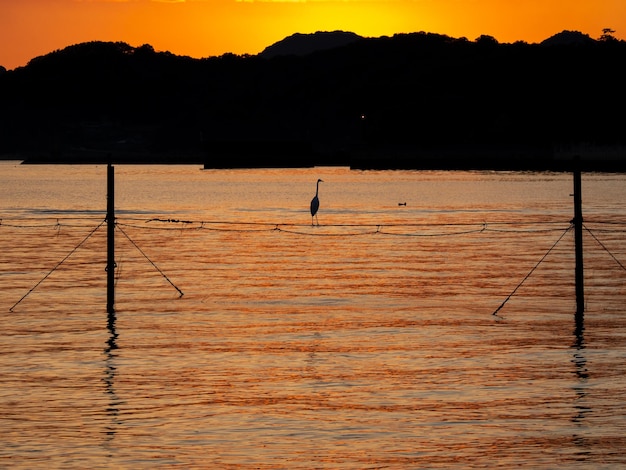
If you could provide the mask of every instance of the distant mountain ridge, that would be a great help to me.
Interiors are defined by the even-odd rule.
[[[304,56],[316,52],[342,47],[363,39],[365,38],[352,32],[340,31],[320,31],[310,34],[296,33],[285,38],[265,48],[258,56],[267,59],[282,56]],[[564,30],[542,41],[539,45],[546,46],[579,45],[590,45],[597,41],[588,35],[577,31]]]
[[[344,46],[362,39],[362,37],[352,32],[337,31],[329,32],[318,31],[317,33],[307,34],[297,33],[287,37],[265,48],[258,56],[265,58],[271,58],[279,56],[304,56],[316,52]]]

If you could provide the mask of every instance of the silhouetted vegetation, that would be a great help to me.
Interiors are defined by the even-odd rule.
[[[291,157],[296,164],[355,164],[412,167],[471,166],[480,160],[485,165],[520,167],[553,159],[557,150],[580,146],[624,146],[624,109],[626,104],[625,73],[626,43],[615,39],[610,29],[598,40],[566,40],[558,35],[542,44],[501,44],[487,35],[474,41],[427,33],[404,34],[373,39],[356,39],[344,45],[302,55],[248,56],[227,55],[205,59],[193,59],[155,51],[149,44],[135,48],[123,43],[92,42],[73,46],[32,60],[26,67],[0,73],[0,154],[18,154],[36,161],[104,161],[110,153],[116,161],[157,162],[208,162],[210,166],[282,165]],[[274,143],[281,157],[273,162]],[[285,156],[285,149],[293,149],[293,157]]]

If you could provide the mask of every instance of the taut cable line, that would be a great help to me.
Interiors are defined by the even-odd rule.
[[[574,226],[572,223],[562,234],[558,239],[544,255],[539,261],[529,272],[515,288],[505,299],[499,307],[494,311],[492,315],[497,315],[498,313],[523,284],[533,273],[539,266],[547,257],[563,238]]]
[[[51,270],[38,282],[17,302],[8,310],[12,313],[16,306],[18,305],[40,285],[55,271],[68,259],[106,222],[106,218],[96,227],[74,248]]]
[[[583,224],[584,229],[588,232],[599,245],[605,250],[622,269],[626,271],[626,268],[616,257],[596,236],[590,229]]]
[[[179,293],[181,298],[184,294],[181,289],[178,288],[159,267],[150,259],[140,247],[136,244],[124,230],[117,223],[116,227],[130,242],[141,254],[159,273],[163,276],[166,281],[176,289]]]

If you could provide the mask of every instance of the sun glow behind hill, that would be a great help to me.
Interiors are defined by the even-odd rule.
[[[122,41],[133,45],[150,44],[157,50],[195,57],[204,57],[231,52],[237,54],[256,54],[268,46],[292,34],[339,30],[351,31],[366,38],[400,33],[425,31],[473,40],[481,35],[491,35],[501,42],[539,42],[562,30],[577,30],[597,38],[606,26],[617,31],[616,37],[621,38],[626,32],[626,2],[615,0],[522,0],[507,2],[499,0],[143,0],[1,0],[0,5],[0,43],[11,46],[0,49],[0,64],[10,69],[25,64],[34,57],[74,44],[90,41]]]

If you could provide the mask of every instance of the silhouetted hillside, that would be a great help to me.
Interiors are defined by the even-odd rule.
[[[562,31],[541,42],[541,45],[548,46],[553,46],[590,45],[596,41],[587,35],[576,31]]]
[[[472,41],[433,34],[419,33],[358,40],[307,55],[264,57],[227,55],[200,60],[156,52],[148,45],[135,48],[123,43],[94,42],[76,45],[32,60],[27,66],[0,74],[0,154],[20,154],[34,161],[66,161],[97,162],[111,158],[119,162],[207,162],[209,166],[284,166],[304,164],[352,164],[356,166],[441,167],[537,167],[554,164],[554,156],[571,154],[577,148],[610,147],[614,155],[624,144],[624,116],[618,111],[626,106],[625,73],[622,65],[626,55],[626,43],[609,38],[553,46],[521,43],[501,44],[487,35]]]
[[[286,38],[266,48],[259,54],[261,57],[269,59],[280,56],[291,56],[289,55],[302,56],[315,52],[344,46],[363,38],[351,32],[335,31],[333,32],[318,32],[311,34],[303,34],[297,33]]]

